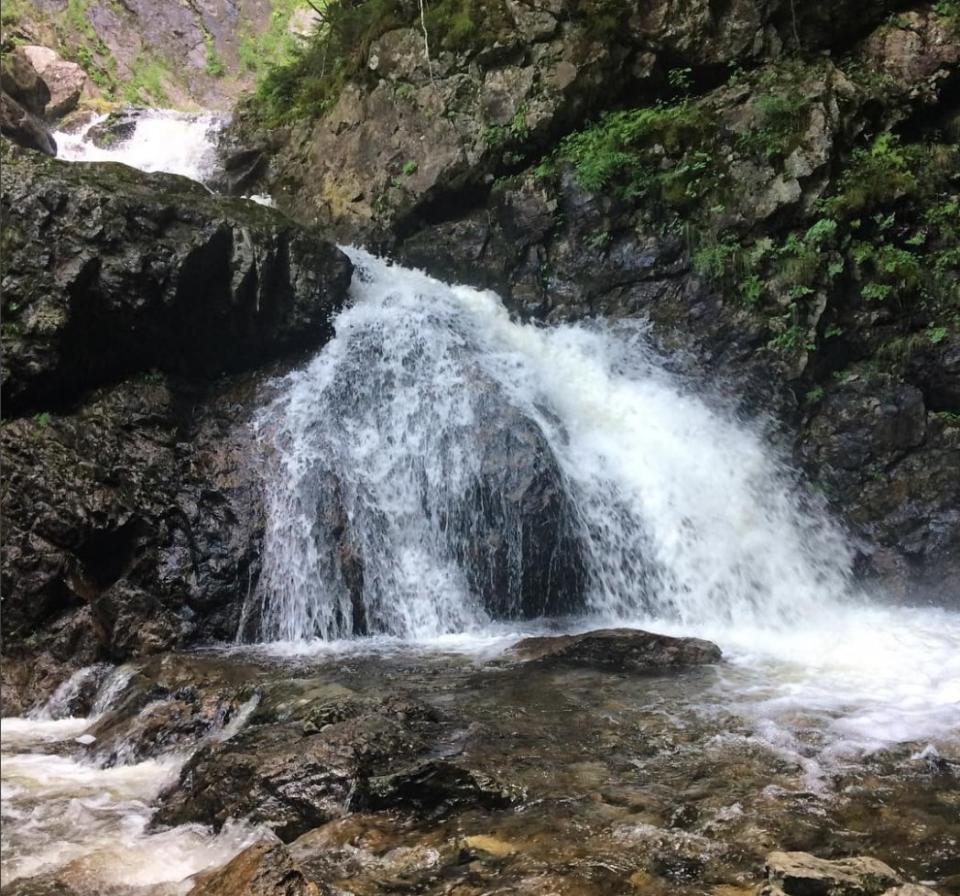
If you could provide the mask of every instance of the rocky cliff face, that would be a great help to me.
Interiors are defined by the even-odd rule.
[[[244,601],[258,579],[263,525],[256,467],[251,461],[251,415],[262,399],[263,377],[254,371],[278,356],[318,347],[330,334],[329,318],[345,298],[352,266],[338,250],[275,211],[241,200],[219,200],[194,182],[171,175],[146,175],[118,165],[70,165],[5,145],[3,153],[3,421],[0,431],[4,468],[2,576],[5,700],[13,711],[64,674],[62,665],[139,655],[198,639],[229,639],[235,634]]]
[[[863,569],[903,597],[942,599],[960,593],[960,484],[960,322],[957,109],[960,56],[960,12],[954,3],[801,5],[746,0],[723,7],[702,3],[475,2],[466,19],[443,18],[448,4],[436,4],[423,32],[412,5],[399,2],[364,5],[370,15],[344,24],[365,37],[331,77],[305,60],[274,79],[276,102],[266,93],[240,116],[231,139],[246,149],[245,164],[292,215],[321,224],[344,238],[370,242],[443,276],[496,287],[519,315],[552,321],[595,314],[648,317],[660,344],[694,359],[691,372],[740,392],[746,412],[773,407],[798,460],[860,540]],[[336,28],[315,53],[338,52]]]
[[[226,3],[215,0],[192,0],[185,2],[138,0],[116,3],[105,0],[9,0],[3,5],[4,44],[38,44],[55,50],[67,60],[81,64],[95,84],[95,93],[108,100],[165,107],[229,110],[239,93],[252,86],[261,67],[282,61],[314,23],[314,15],[307,4],[298,0],[238,0]]]

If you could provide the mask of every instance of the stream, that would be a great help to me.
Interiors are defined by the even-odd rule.
[[[295,720],[317,699],[373,701],[387,695],[427,702],[440,714],[431,755],[461,757],[523,793],[512,806],[409,821],[391,813],[345,812],[299,849],[322,851],[330,884],[347,893],[744,893],[756,886],[766,851],[791,848],[832,855],[874,855],[912,880],[960,894],[960,614],[932,606],[895,605],[855,585],[845,536],[770,447],[764,432],[739,419],[723,396],[700,393],[651,348],[641,322],[538,325],[515,322],[494,293],[446,284],[346,246],[355,268],[350,304],[335,319],[336,337],[311,361],[283,379],[272,402],[251,421],[262,444],[268,500],[263,580],[245,607],[238,641],[119,667],[82,670],[26,717],[2,719],[2,892],[188,894],[197,875],[273,833],[258,819],[230,818],[221,826],[156,823],[157,805],[197,749],[230,743],[256,724]],[[616,626],[711,639],[724,651],[722,664],[654,678],[516,663],[508,649],[521,638]],[[212,163],[212,118],[146,113],[128,142],[98,150],[78,135],[56,135],[64,159],[115,162],[203,179]],[[511,494],[531,478],[542,494],[556,541],[547,563],[549,606],[530,608],[527,579],[531,536]],[[202,706],[225,705],[197,735],[141,748],[155,706],[143,697],[153,688],[173,697],[188,687]],[[364,556],[362,588],[344,558],[353,550]],[[350,526],[319,519],[318,508],[333,505]],[[490,420],[518,421],[501,440]],[[510,466],[513,458],[530,456],[533,473]],[[46,890],[11,889],[34,877]]]

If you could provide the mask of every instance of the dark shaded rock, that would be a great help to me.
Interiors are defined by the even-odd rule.
[[[482,597],[486,609],[496,619],[532,618],[570,613],[582,607],[586,581],[586,568],[575,523],[575,515],[558,462],[538,425],[505,403],[493,400],[482,402],[475,433],[471,438],[481,451],[480,471],[470,492],[462,498],[463,519],[451,526],[459,561],[474,591]]]
[[[444,760],[431,760],[408,770],[382,776],[367,778],[352,796],[350,805],[352,810],[399,809],[438,817],[453,811],[470,808],[503,809],[515,804],[523,797],[515,788],[505,786],[487,775]]]
[[[528,638],[511,647],[510,653],[525,661],[538,661],[551,664],[581,666],[635,674],[659,674],[693,666],[717,663],[723,658],[720,649],[712,642],[695,638],[678,638],[630,629],[609,629],[574,635]]]
[[[27,112],[41,119],[50,99],[50,89],[37,70],[24,48],[18,47],[5,54],[0,71],[0,88]]]
[[[135,133],[138,122],[142,115],[143,110],[135,108],[127,108],[116,112],[112,112],[102,121],[92,126],[86,133],[86,139],[96,147],[106,149],[113,148],[129,140]]]
[[[241,605],[259,576],[259,548],[263,525],[258,479],[250,458],[252,434],[247,423],[258,398],[255,381],[229,383],[207,391],[152,376],[101,392],[73,416],[13,419],[0,424],[0,441],[7,487],[1,500],[4,525],[2,568],[4,653],[43,645],[58,662],[85,665],[105,657],[117,660],[170,647],[194,639],[230,639],[236,631]]]
[[[361,712],[351,703],[329,717],[342,719],[324,724],[320,732],[312,733],[316,725],[293,722],[251,725],[227,743],[211,744],[200,749],[183,768],[178,785],[165,795],[155,820],[163,826],[195,821],[220,827],[229,817],[245,817],[271,827],[286,843],[314,827],[346,814],[352,793],[368,779],[389,774],[398,765],[426,752],[434,725],[429,711],[410,713],[389,702],[366,704]]]
[[[196,377],[212,377],[226,370],[247,369],[291,350],[316,347],[330,335],[330,317],[344,299],[351,273],[351,263],[335,248],[273,210],[249,202],[216,198],[192,181],[172,175],[144,174],[117,164],[76,165],[10,152],[3,163],[4,317],[3,403],[8,416],[32,406],[66,403],[93,386],[150,368]]]
[[[18,103],[4,91],[0,91],[0,134],[12,141],[28,149],[35,150],[50,156],[55,156],[57,151],[56,142],[43,122]]]
[[[319,896],[329,891],[308,880],[282,844],[263,840],[245,849],[224,866],[197,876],[195,883],[188,896]]]

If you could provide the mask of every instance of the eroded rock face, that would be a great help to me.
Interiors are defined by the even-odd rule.
[[[284,352],[321,344],[330,333],[329,317],[344,298],[352,265],[338,250],[274,211],[249,202],[216,199],[197,183],[172,175],[147,175],[119,165],[72,165],[10,151],[3,163],[4,343],[3,402],[7,415],[33,406],[69,403],[83,390],[151,367],[188,376],[209,377],[262,363]]]
[[[6,648],[26,640],[43,643],[62,662],[73,660],[85,664],[107,656],[116,660],[167,648],[195,637],[228,639],[236,629],[241,604],[259,572],[259,540],[263,529],[258,489],[249,454],[251,439],[248,422],[257,391],[252,384],[211,391],[173,387],[161,377],[151,377],[102,391],[74,415],[10,419],[0,427],[7,490],[3,500],[5,534],[2,559],[4,636]]]
[[[676,638],[633,629],[609,629],[574,635],[526,638],[511,648],[510,653],[525,661],[534,661],[563,666],[579,666],[637,674],[663,674],[688,667],[718,663],[722,657],[721,649],[711,642],[695,638]]]

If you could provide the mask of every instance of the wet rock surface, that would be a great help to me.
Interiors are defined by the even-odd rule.
[[[902,883],[900,876],[884,863],[869,857],[861,857],[832,860],[824,860],[808,854],[799,852],[775,852],[766,857],[766,869],[768,882],[762,890],[763,894],[793,896],[878,896]]]
[[[254,382],[209,389],[172,384],[161,376],[138,380],[98,393],[74,415],[10,419],[0,429],[6,480],[12,487],[4,494],[3,605],[6,652],[44,647],[56,661],[83,663],[153,653],[189,639],[227,639],[235,632],[245,595],[256,582],[263,524],[256,469],[250,462],[252,434],[248,424],[258,392]]]
[[[611,671],[638,674],[657,674],[693,666],[717,663],[722,659],[721,649],[709,641],[693,638],[677,638],[629,629],[612,629],[589,632],[584,634],[523,639],[510,649],[510,653],[527,662],[534,661],[550,665],[581,666]]]
[[[262,842],[249,847],[233,859],[224,867],[203,875],[190,891],[190,896],[322,896],[330,891],[308,880],[292,860],[284,847],[278,843]]]
[[[942,740],[937,758],[921,758],[913,744],[830,765],[830,730],[824,718],[777,716],[777,733],[735,703],[734,693],[714,675],[624,676],[595,668],[516,663],[511,656],[478,659],[409,652],[286,660],[208,652],[159,657],[140,665],[97,728],[102,740],[73,749],[91,757],[113,732],[127,731],[133,744],[149,712],[192,686],[197,707],[214,705],[219,698],[256,694],[258,702],[238,732],[229,716],[183,740],[166,742],[158,757],[197,747],[153,819],[157,837],[173,823],[198,821],[219,826],[232,819],[265,820],[286,843],[264,840],[191,882],[200,894],[348,893],[355,896],[414,892],[479,896],[497,887],[511,893],[622,896],[635,892],[737,896],[760,892],[793,896],[931,896],[911,880],[929,881],[943,895],[955,889],[958,774],[956,741]],[[14,883],[9,893],[43,893],[42,885],[92,895],[90,872],[69,866],[58,873]],[[825,774],[818,786],[810,787],[810,767],[822,761]]]
[[[344,300],[352,265],[338,250],[274,211],[249,202],[220,200],[192,181],[172,175],[141,173],[120,165],[72,165],[12,151],[3,158],[4,263],[4,413],[22,413],[26,408],[68,403],[86,389],[152,368],[190,376],[212,377],[226,370],[248,369],[286,352],[320,345],[330,334],[329,318]]]

